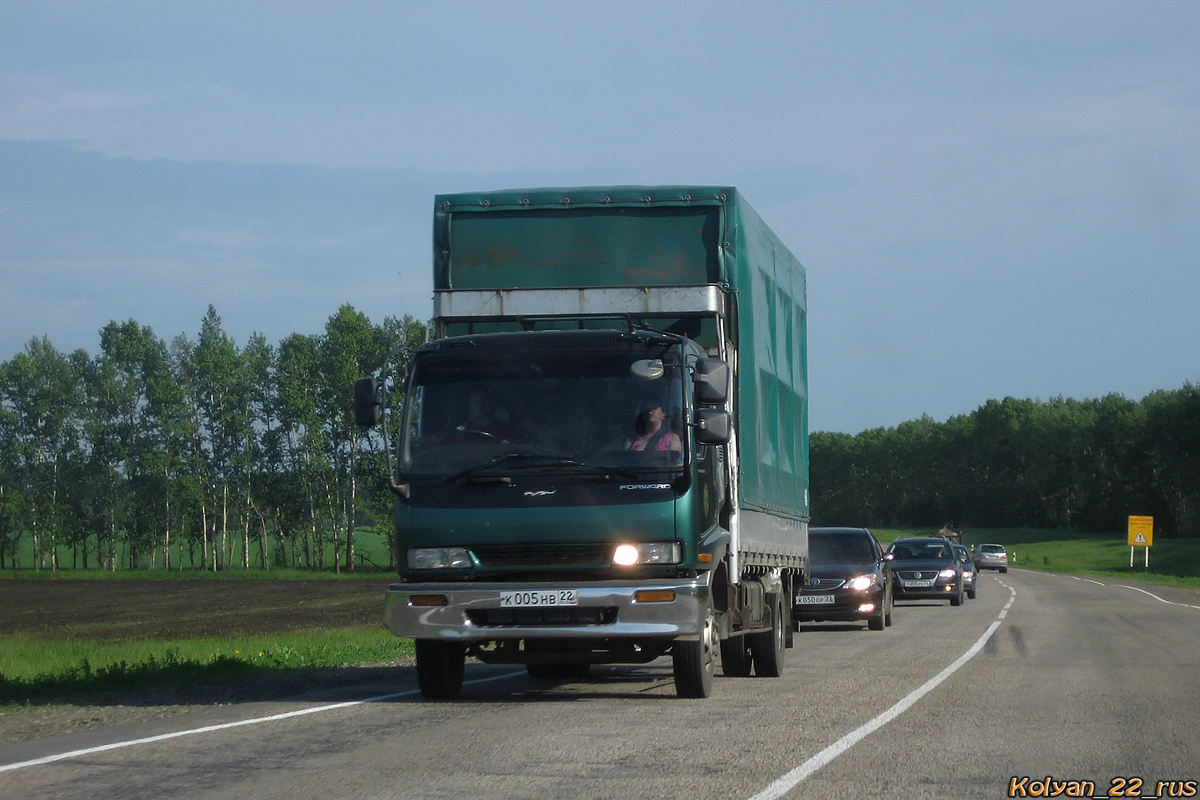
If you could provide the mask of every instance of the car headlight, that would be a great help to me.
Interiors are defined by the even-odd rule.
[[[956,577],[956,571],[952,568],[946,568],[939,573],[939,577],[943,579],[951,579]]]
[[[622,544],[617,546],[613,552],[612,560],[615,565],[621,566],[678,564],[681,559],[681,550],[678,542],[652,542],[644,543]]]
[[[469,553],[465,548],[453,547],[449,548],[416,548],[408,550],[407,559],[409,568],[415,570],[450,569],[465,569],[473,567],[473,563]]]
[[[864,591],[872,587],[875,583],[875,576],[871,574],[862,574],[851,579],[848,583],[848,588],[854,591]]]

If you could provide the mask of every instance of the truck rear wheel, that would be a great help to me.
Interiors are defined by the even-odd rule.
[[[423,696],[428,699],[443,700],[454,699],[459,696],[463,680],[465,667],[465,648],[460,644],[435,640],[425,640],[417,639],[415,643],[416,662],[418,683]]]
[[[745,677],[751,675],[752,663],[752,658],[749,644],[746,636],[734,636],[720,642],[720,650],[723,675],[733,677]]]
[[[755,673],[761,677],[781,677],[783,670],[786,642],[783,602],[781,596],[777,593],[770,595],[771,630],[748,635]]]
[[[711,603],[707,607],[698,639],[693,641],[676,641],[672,647],[674,680],[678,697],[695,698],[705,698],[711,694],[715,673],[718,642],[715,616]]]

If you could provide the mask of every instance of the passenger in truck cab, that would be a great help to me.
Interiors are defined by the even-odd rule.
[[[625,441],[625,449],[636,451],[682,451],[682,442],[678,434],[670,430],[667,421],[667,415],[664,409],[665,403],[658,398],[652,398],[642,403],[642,409],[635,421],[635,436]]]

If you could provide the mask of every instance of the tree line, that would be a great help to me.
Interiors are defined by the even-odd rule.
[[[392,542],[391,494],[384,487],[384,433],[359,429],[353,417],[353,382],[377,369],[389,352],[425,342],[428,327],[408,316],[375,324],[349,305],[330,316],[321,335],[292,334],[274,346],[258,333],[239,347],[210,306],[195,341],[183,334],[168,343],[131,319],[102,328],[99,353],[58,351],[46,337],[31,339],[24,351],[0,365],[0,567],[99,569],[143,568],[220,570],[232,566],[355,569],[355,529],[366,521]],[[1200,512],[1200,388],[1190,385],[1132,401],[1115,394],[1096,400],[991,400],[973,412],[938,423],[928,417],[855,435],[817,431],[810,436],[813,523],[919,528],[947,523],[976,527],[1041,527],[1086,530],[1121,530],[1129,514],[1150,514],[1163,534],[1196,533]],[[33,563],[18,564],[19,552],[33,553]]]
[[[24,351],[0,365],[0,567],[96,569],[147,568],[220,570],[229,567],[282,567],[355,569],[355,528],[365,519],[390,535],[391,493],[380,489],[383,434],[358,428],[353,413],[353,381],[376,371],[390,351],[420,345],[428,336],[426,325],[408,316],[375,324],[348,304],[330,316],[321,335],[292,334],[273,346],[259,333],[240,346],[225,332],[216,310],[210,306],[195,340],[181,334],[168,343],[133,320],[109,323],[100,333],[100,352],[60,352],[46,337],[31,339]],[[21,551],[33,553],[33,564],[17,562]]]
[[[955,524],[974,527],[1029,527],[1092,531],[1126,530],[1128,515],[1154,515],[1156,530],[1168,535],[1196,535],[1200,530],[1200,389],[1188,383],[1178,390],[1156,391],[1135,402],[1114,393],[1097,400],[1054,399],[1048,402],[1010,398],[989,401],[973,412],[939,423],[927,417],[890,428],[872,429],[859,434],[815,433],[810,437],[813,523],[867,525],[887,528]]]

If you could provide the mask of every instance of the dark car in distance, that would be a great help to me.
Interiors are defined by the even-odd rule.
[[[952,549],[962,564],[964,590],[968,599],[975,599],[977,594],[977,570],[972,560],[972,556],[965,546],[960,544],[951,543]]]
[[[890,565],[884,557],[883,547],[867,528],[810,528],[809,533],[810,572],[793,601],[793,619],[796,623],[819,621],[866,621],[870,630],[882,630],[892,622],[894,586]]]
[[[924,599],[948,599],[951,606],[962,606],[965,592],[962,563],[953,552],[951,543],[941,537],[916,537],[895,540],[889,547],[888,553],[895,578],[895,600]]]

